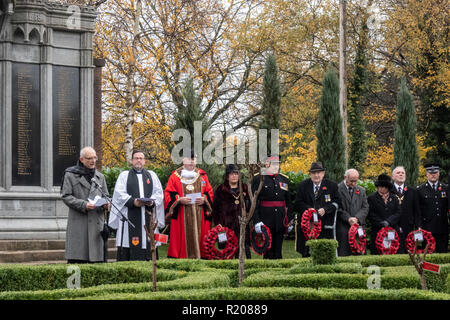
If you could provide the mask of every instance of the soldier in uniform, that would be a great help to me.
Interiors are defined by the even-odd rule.
[[[403,166],[398,166],[392,171],[393,187],[393,193],[397,198],[401,207],[401,214],[399,224],[399,231],[400,245],[398,253],[407,253],[405,247],[405,242],[406,238],[410,232],[421,227],[421,215],[419,205],[418,197],[416,189],[406,185],[406,173]]]
[[[335,233],[336,215],[337,210],[341,205],[338,189],[338,185],[334,182],[325,178],[325,169],[321,162],[313,162],[309,170],[310,178],[299,183],[296,194],[295,207],[297,213],[296,250],[304,257],[309,256],[309,251],[305,244],[306,240],[302,231],[300,223],[303,212],[311,208],[316,209],[318,213],[319,218],[322,222],[322,230],[318,238],[332,239],[336,239]]]
[[[443,183],[439,182],[439,164],[433,163],[424,166],[426,170],[427,182],[419,186],[417,189],[419,197],[419,203],[422,216],[422,228],[432,233],[433,236],[436,242],[436,253],[446,253],[448,250],[448,241],[449,237],[448,230],[448,186]]]
[[[262,168],[261,172],[255,175],[252,181],[252,192],[255,193],[259,186],[261,175],[263,175],[263,186],[259,194],[255,211],[253,215],[253,221],[255,225],[255,232],[262,233],[261,229],[264,225],[268,227],[271,233],[272,239],[271,247],[264,255],[265,259],[282,259],[282,247],[283,237],[287,227],[288,219],[288,210],[290,207],[290,196],[288,188],[289,178],[279,172],[280,164],[279,156],[271,156],[266,159],[265,164],[265,168]]]

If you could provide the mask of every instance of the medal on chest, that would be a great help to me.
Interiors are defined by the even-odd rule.
[[[193,191],[194,189],[194,188],[193,184],[188,184],[186,187],[187,190],[189,191]]]
[[[233,193],[232,196],[233,196],[235,200],[234,203],[237,205],[240,203],[239,198],[241,196],[237,195],[239,196],[235,196]]]

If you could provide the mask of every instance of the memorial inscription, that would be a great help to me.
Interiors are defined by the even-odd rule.
[[[34,64],[14,63],[12,67],[12,164],[12,184],[19,186],[39,186],[40,184],[40,118],[40,86],[39,82],[40,76],[40,72],[39,65]]]
[[[80,79],[78,67],[53,66],[53,130],[54,134],[53,163],[53,183],[56,187],[60,185],[63,172],[65,168],[75,165],[79,157],[80,143],[80,94],[79,83]]]

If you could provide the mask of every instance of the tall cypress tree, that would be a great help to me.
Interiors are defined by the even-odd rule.
[[[267,150],[268,154],[272,154],[271,145],[272,138],[271,133],[271,129],[280,129],[280,116],[281,92],[280,83],[278,77],[278,73],[276,59],[274,55],[270,53],[265,62],[265,68],[263,80],[263,89],[262,120],[260,124],[260,129],[267,129]]]
[[[322,94],[316,129],[317,143],[317,159],[322,162],[326,170],[328,178],[335,181],[340,181],[343,177],[345,170],[345,153],[344,139],[342,133],[342,121],[339,108],[339,81],[334,69],[330,66],[324,76]]]
[[[187,129],[193,139],[194,133],[194,122],[202,120],[201,117],[201,99],[197,95],[194,88],[193,81],[190,77],[186,82],[182,92],[183,97],[185,102],[183,108],[178,110],[177,114],[175,116],[176,123],[174,129],[182,128]]]
[[[396,119],[394,135],[394,167],[399,166],[403,166],[406,172],[407,184],[415,186],[418,178],[418,167],[419,163],[416,138],[417,124],[416,114],[412,96],[407,87],[405,78],[401,78],[400,89],[397,98],[396,115]]]
[[[349,111],[349,124],[348,131],[351,137],[351,140],[349,156],[349,167],[357,169],[361,175],[363,174],[365,165],[367,149],[367,141],[365,125],[363,117],[364,112],[363,107],[365,95],[367,91],[367,75],[366,71],[367,65],[366,48],[368,39],[367,36],[368,29],[366,24],[363,24],[360,37],[355,58],[353,76],[349,86],[348,113]]]

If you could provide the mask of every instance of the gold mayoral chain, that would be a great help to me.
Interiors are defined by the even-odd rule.
[[[234,203],[237,205],[241,202],[239,200],[240,196],[241,195],[236,196],[232,193],[231,194],[235,199]]]
[[[404,194],[401,195],[403,196],[396,195],[397,199],[398,197],[399,205],[401,205],[404,198]]]

